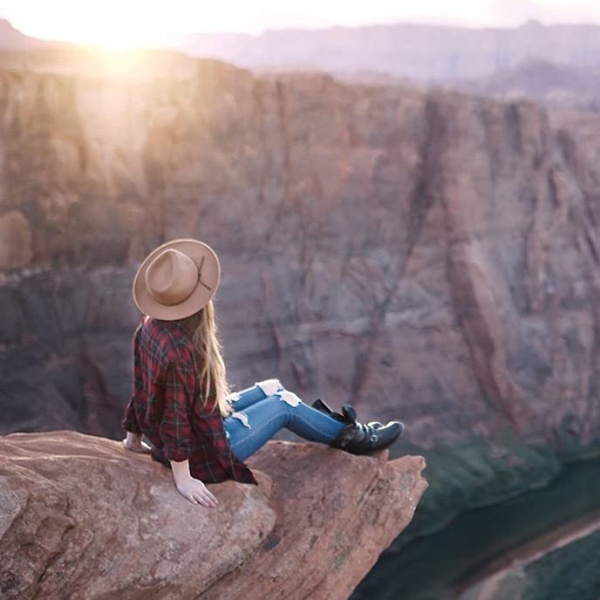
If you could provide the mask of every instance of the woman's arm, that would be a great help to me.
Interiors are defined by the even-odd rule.
[[[196,448],[191,441],[192,427],[190,420],[196,374],[195,365],[191,362],[187,363],[182,360],[177,363],[171,363],[167,369],[165,376],[165,405],[159,429],[159,434],[164,445],[162,449],[171,466],[176,487],[180,494],[193,504],[200,504],[206,507],[213,507],[217,506],[217,500],[206,487],[202,481],[191,476],[189,460]]]
[[[149,453],[151,450],[150,446],[144,442],[142,438],[143,434],[139,433],[135,433],[128,431],[126,433],[126,437],[123,441],[123,444],[126,449],[136,452],[143,453]]]
[[[206,507],[216,507],[219,503],[212,493],[208,490],[203,482],[192,477],[190,473],[189,463],[188,459],[180,462],[170,461],[171,466],[176,487],[179,493],[195,505],[200,504]]]

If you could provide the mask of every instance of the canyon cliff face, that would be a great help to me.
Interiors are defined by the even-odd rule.
[[[530,61],[508,70],[504,70],[488,77],[458,83],[465,91],[513,100],[530,99],[543,104],[554,110],[574,110],[596,113],[600,112],[600,68],[597,64],[589,67],[581,67],[551,63],[547,61]]]
[[[583,120],[552,122],[544,110],[530,103],[505,103],[453,93],[342,84],[320,75],[261,78],[219,63],[183,60],[164,70],[141,65],[134,76],[6,70],[0,74],[0,304],[4,317],[0,326],[2,432],[67,428],[118,437],[121,412],[129,396],[131,334],[139,318],[128,296],[136,264],[154,245],[173,237],[196,236],[214,246],[222,261],[223,277],[217,304],[231,381],[239,388],[275,375],[309,401],[318,394],[338,408],[344,401],[356,404],[361,418],[400,418],[408,425],[396,452],[413,451],[431,456],[432,506],[443,521],[462,509],[539,484],[557,472],[559,455],[581,456],[600,439],[599,373],[599,199],[598,145]]]

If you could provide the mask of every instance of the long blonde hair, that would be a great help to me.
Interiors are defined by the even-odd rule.
[[[216,397],[216,403],[222,415],[227,417],[231,412],[231,406],[229,401],[230,387],[227,380],[226,369],[218,336],[218,328],[212,299],[201,311],[179,322],[191,333],[197,356],[200,381],[204,388],[204,402],[212,392]]]

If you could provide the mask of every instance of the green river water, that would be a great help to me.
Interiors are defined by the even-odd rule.
[[[445,600],[457,597],[457,591],[489,574],[491,565],[500,562],[509,553],[513,554],[525,545],[561,528],[600,518],[600,457],[594,459],[566,464],[556,478],[546,487],[526,493],[505,502],[461,514],[441,531],[409,542],[398,551],[391,550],[383,554],[376,566],[354,593],[351,600]],[[597,532],[544,558],[528,567],[526,594],[522,597],[532,600],[600,600],[600,533]]]

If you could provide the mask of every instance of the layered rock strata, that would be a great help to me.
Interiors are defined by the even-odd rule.
[[[165,71],[142,67],[129,75],[3,71],[0,77],[0,208],[2,283],[0,287],[0,367],[2,378],[3,431],[54,429],[63,418],[70,428],[119,436],[119,417],[130,391],[130,339],[138,317],[128,297],[136,262],[158,243],[177,236],[198,236],[214,246],[222,260],[223,278],[217,302],[231,380],[239,388],[274,375],[309,401],[318,394],[336,407],[351,400],[364,420],[399,417],[408,425],[398,450],[429,454],[436,481],[447,484],[436,498],[439,517],[448,520],[458,509],[484,504],[542,483],[558,471],[557,455],[581,456],[600,439],[599,376],[599,242],[598,144],[587,120],[552,121],[543,109],[531,103],[505,103],[453,93],[342,84],[321,75],[261,78],[219,63],[183,60]]]

